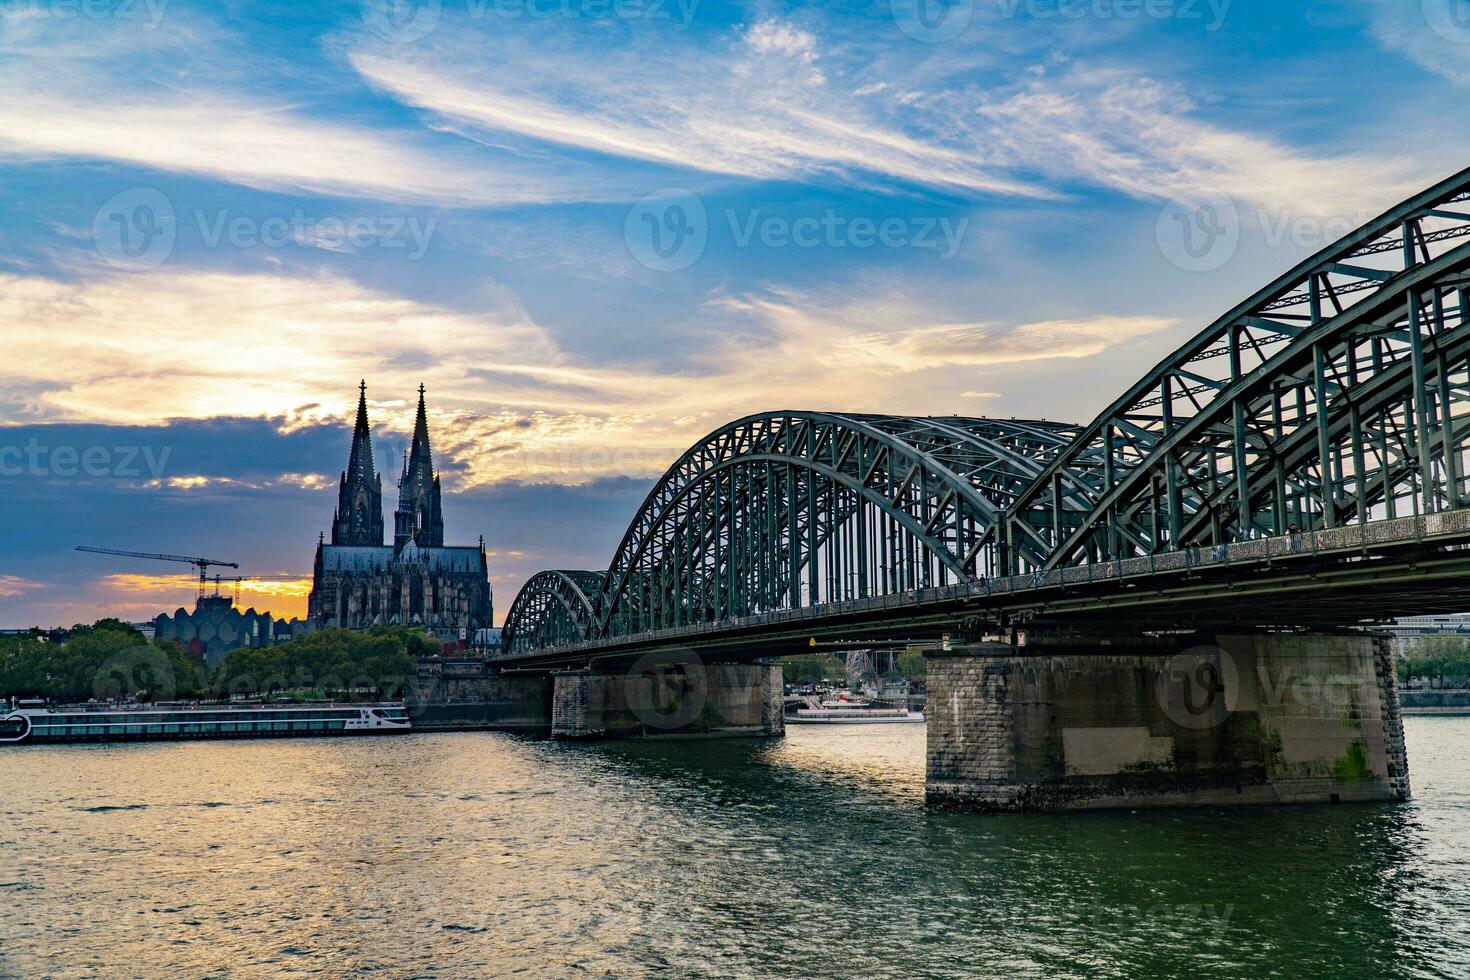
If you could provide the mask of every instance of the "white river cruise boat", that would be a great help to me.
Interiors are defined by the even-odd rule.
[[[23,704],[11,709],[0,704],[0,744],[136,740],[174,740],[208,738],[244,738],[407,733],[412,730],[409,715],[403,703],[351,704],[135,705],[120,706],[72,705],[52,708]]]
[[[924,715],[920,712],[899,708],[850,707],[829,708],[825,706],[819,709],[803,708],[785,716],[786,724],[917,724],[925,722]]]

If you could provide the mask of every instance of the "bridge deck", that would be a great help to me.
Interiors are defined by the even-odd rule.
[[[981,630],[989,623],[1126,617],[1130,625],[1182,628],[1217,625],[1349,626],[1423,612],[1460,610],[1470,606],[1470,511],[1451,511],[1149,556],[762,614],[613,637],[500,658],[505,666],[540,667],[633,655],[650,650],[677,648],[733,659],[806,653],[812,640],[852,639],[854,647],[876,642],[931,641],[959,629]]]

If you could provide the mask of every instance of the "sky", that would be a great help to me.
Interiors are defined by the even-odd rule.
[[[703,435],[747,413],[784,409],[1090,420],[1134,380],[1209,321],[1298,261],[1414,191],[1469,165],[1470,5],[1466,0],[886,0],[816,4],[698,0],[224,0],[0,0],[0,627],[67,625],[112,614],[137,622],[193,603],[192,568],[74,552],[76,544],[207,556],[240,563],[246,605],[287,617],[304,613],[316,537],[329,528],[360,380],[365,382],[388,510],[420,383],[425,385],[449,544],[487,543],[498,619],[528,576],[543,568],[604,568],[652,481]]]

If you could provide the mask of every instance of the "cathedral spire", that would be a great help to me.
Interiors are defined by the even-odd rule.
[[[374,467],[370,427],[368,419],[365,395],[365,379],[360,384],[360,392],[353,439],[347,472],[348,483],[358,474],[363,474],[370,482],[377,479]]]
[[[333,524],[332,543],[343,545],[382,545],[384,537],[381,492],[381,480],[375,470],[365,393],[365,379],[360,384],[356,420],[347,469],[343,471],[339,484],[339,503]]]
[[[395,518],[395,548],[411,540],[421,547],[443,547],[443,522],[439,482],[434,474],[427,420],[424,384],[420,384],[418,405],[412,442],[399,485],[399,503]]]
[[[419,387],[419,398],[415,425],[407,468],[410,473],[422,466],[428,469],[432,476],[432,458],[426,417],[425,386],[421,383]]]

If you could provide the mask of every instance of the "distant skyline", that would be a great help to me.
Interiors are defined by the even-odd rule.
[[[450,539],[487,542],[498,617],[527,576],[542,568],[603,568],[652,480],[703,434],[740,415],[779,408],[1088,420],[1169,350],[1267,280],[1398,199],[1470,164],[1464,102],[1470,79],[1470,31],[1459,0],[1277,3],[1218,0],[911,0],[813,5],[665,0],[377,0],[332,4],[0,1],[0,324],[0,627],[67,625],[112,614],[139,621],[193,602],[192,569],[74,553],[77,544],[222,557],[257,577],[241,603],[288,617],[304,613],[316,535],[329,529],[338,474],[346,464],[359,379],[364,378],[388,507],[423,382]]]

